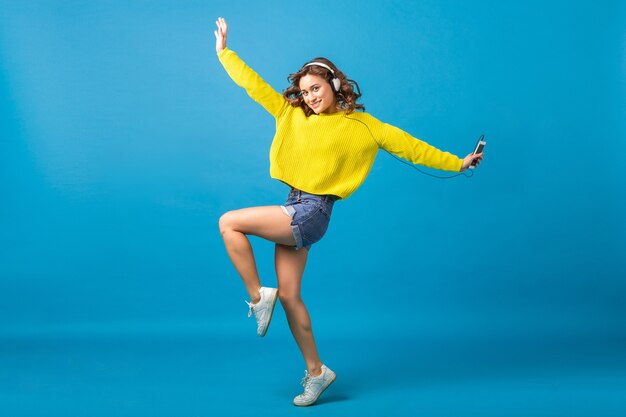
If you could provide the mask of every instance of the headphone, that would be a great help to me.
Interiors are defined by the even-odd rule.
[[[319,62],[312,62],[307,64],[303,66],[303,68],[314,65],[320,66],[330,71],[333,77],[330,84],[335,92],[339,92],[340,90],[341,83],[340,79],[335,76],[335,73],[333,69],[329,66],[323,63]]]

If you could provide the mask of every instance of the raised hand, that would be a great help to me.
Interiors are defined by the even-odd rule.
[[[226,48],[227,44],[227,34],[228,26],[224,18],[221,17],[220,16],[216,22],[217,28],[214,32],[216,39],[216,52],[219,54]]]

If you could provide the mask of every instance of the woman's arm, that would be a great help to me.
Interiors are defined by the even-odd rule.
[[[459,172],[465,170],[469,165],[473,159],[466,158],[462,159],[448,152],[445,152],[421,140],[414,137],[401,129],[389,124],[378,121],[371,126],[379,146],[389,152],[413,163],[422,165],[437,169],[448,171]]]
[[[216,51],[220,61],[231,78],[236,84],[245,89],[249,96],[264,107],[271,114],[277,119],[289,105],[282,95],[275,90],[266,82],[253,70],[249,67],[231,50],[226,46],[228,27],[224,18],[220,18],[216,21],[217,29],[214,33],[216,38]]]
[[[470,154],[462,159],[448,152],[444,152],[425,142],[414,137],[408,133],[392,125],[382,122],[366,113],[361,113],[367,120],[368,129],[380,147],[393,154],[416,164],[419,164],[442,170],[450,171],[463,172],[468,168],[475,159],[477,166],[483,158],[483,153],[475,154]]]

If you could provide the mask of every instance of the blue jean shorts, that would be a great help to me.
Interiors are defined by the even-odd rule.
[[[296,243],[295,249],[305,248],[310,249],[311,245],[319,241],[324,235],[328,227],[334,203],[338,197],[331,195],[322,195],[310,194],[296,189],[292,189],[285,204],[281,207],[284,213],[292,218],[291,226]]]

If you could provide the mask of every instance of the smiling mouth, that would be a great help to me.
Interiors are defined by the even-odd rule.
[[[311,108],[315,107],[319,106],[319,105],[321,102],[321,100],[317,100],[319,101],[312,102],[310,103],[310,107],[313,107]]]

